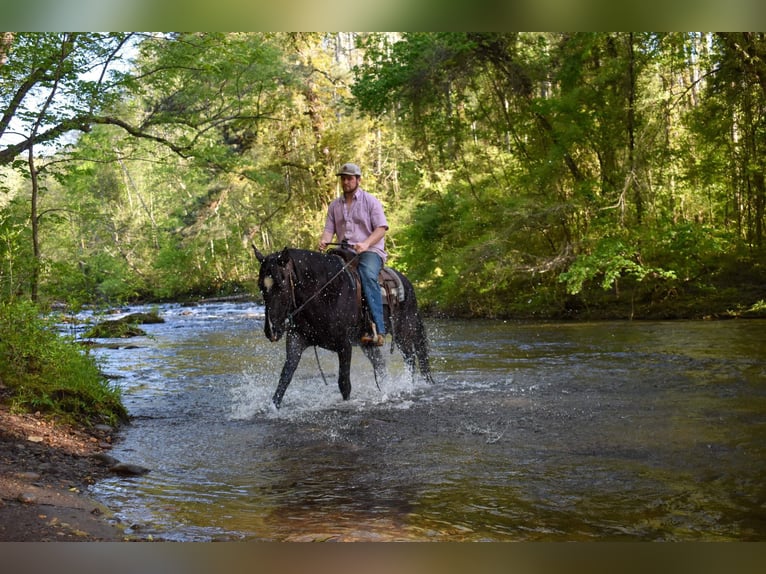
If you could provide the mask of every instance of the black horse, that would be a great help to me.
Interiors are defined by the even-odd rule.
[[[264,333],[269,340],[277,342],[286,331],[286,357],[277,388],[272,399],[278,409],[304,350],[313,345],[336,352],[339,360],[338,385],[344,401],[350,397],[351,389],[350,374],[352,347],[369,328],[366,307],[359,294],[354,254],[341,251],[325,253],[286,248],[282,251],[265,256],[254,247],[260,266],[258,285],[265,302],[265,318]],[[387,331],[403,355],[405,363],[414,377],[416,362],[422,376],[429,382],[433,382],[430,370],[427,339],[424,326],[419,315],[415,293],[411,283],[400,272],[395,272],[404,295],[395,302],[384,299],[384,315]],[[364,345],[362,349],[372,364],[376,381],[383,372],[385,365],[380,347]]]

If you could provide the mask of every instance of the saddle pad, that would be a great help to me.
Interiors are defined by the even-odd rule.
[[[395,298],[399,303],[403,302],[406,298],[404,286],[399,276],[392,268],[384,266],[379,273],[378,280],[380,286],[383,303],[387,304],[390,295],[392,300]],[[353,259],[353,253],[347,250],[335,249],[328,252],[329,253],[338,256],[345,265],[345,269],[348,276],[355,285],[359,286],[357,266]]]
[[[395,297],[399,302],[403,302],[405,299],[405,289],[398,274],[392,269],[388,267],[383,267],[379,274],[378,279],[381,289],[381,296],[383,297],[383,301],[385,302],[390,292],[391,298]]]

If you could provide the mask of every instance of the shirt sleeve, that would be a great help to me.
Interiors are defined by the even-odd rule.
[[[336,234],[336,226],[334,213],[334,209],[335,203],[332,201],[328,207],[326,220],[324,230],[325,233],[329,233],[331,236]]]
[[[385,227],[387,231],[389,229],[382,203],[376,198],[371,196],[370,219],[371,226],[373,230],[379,227]]]

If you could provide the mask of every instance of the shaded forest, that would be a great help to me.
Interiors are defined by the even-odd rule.
[[[442,315],[511,318],[692,318],[766,315],[765,220],[766,186],[766,35],[759,33],[516,33],[4,33],[0,42],[0,301],[30,300],[46,306],[61,302],[69,307],[254,294],[257,268],[249,243],[269,252],[285,246],[315,248],[328,203],[339,194],[336,167],[349,160],[363,167],[362,186],[383,200],[391,226],[387,241],[391,265],[409,274],[426,309]]]

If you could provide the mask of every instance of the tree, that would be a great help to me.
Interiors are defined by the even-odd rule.
[[[750,245],[759,248],[764,245],[764,226],[766,214],[766,147],[764,143],[766,135],[766,33],[721,33],[714,36],[720,47],[720,57],[716,73],[711,77],[710,88],[702,108],[704,114],[712,107],[724,106],[727,112],[720,120],[725,122],[726,130],[719,135],[708,132],[702,121],[697,124],[708,138],[724,139],[724,149],[730,149],[731,162],[727,167],[733,195],[731,203],[740,231]]]
[[[488,315],[525,313],[532,307],[573,314],[586,306],[666,301],[684,290],[709,288],[713,270],[747,252],[752,259],[762,243],[764,212],[764,40],[760,34],[688,33],[405,33],[401,34],[313,33],[183,33],[138,35],[20,34],[0,36],[0,70],[5,110],[0,164],[14,165],[25,172],[40,244],[25,251],[7,243],[29,240],[19,216],[19,197],[0,219],[4,254],[53,266],[48,287],[65,276],[71,288],[58,285],[56,293],[98,294],[106,298],[169,297],[236,290],[252,275],[251,237],[264,249],[286,246],[314,247],[328,201],[337,193],[335,167],[348,159],[364,166],[364,185],[384,200],[391,224],[388,246],[396,264],[417,281],[423,299],[449,312]],[[24,134],[10,141],[11,118]],[[16,286],[20,271],[32,266],[13,265]]]
[[[40,242],[38,204],[41,190],[40,173],[46,168],[38,163],[36,153],[40,146],[56,144],[73,130],[88,131],[97,120],[101,111],[116,97],[119,84],[108,77],[107,71],[119,58],[130,38],[127,34],[102,35],[69,33],[61,34],[11,34],[5,33],[0,44],[0,58],[4,63],[0,69],[3,86],[0,95],[3,111],[0,121],[0,139],[4,144],[0,149],[0,166],[12,164],[18,169],[23,169],[18,156],[23,152],[27,153],[25,168],[31,185],[30,205],[33,263],[30,281],[30,296],[37,301],[40,264]],[[95,79],[89,76],[95,72]]]
[[[367,137],[369,121],[360,119],[348,105],[349,39],[344,37],[344,50],[338,50],[339,36],[315,34],[173,34],[145,37],[139,46],[124,97],[109,108],[109,115],[120,120],[96,125],[55,161],[56,193],[50,193],[45,212],[65,214],[49,232],[48,253],[57,253],[57,276],[72,279],[70,292],[86,292],[119,298],[131,295],[174,297],[232,289],[252,274],[252,250],[241,238],[253,235],[264,249],[276,243],[314,247],[325,208],[337,184],[336,167],[349,157],[371,157],[377,141]],[[83,258],[79,270],[62,259],[64,245],[72,245]],[[374,184],[378,173],[367,173],[364,181]],[[123,279],[130,272],[135,281]]]
[[[542,301],[545,306],[578,307],[572,299],[602,298],[605,290],[617,298],[631,290],[631,302],[666,298],[686,285],[699,285],[711,262],[726,250],[727,223],[719,212],[724,206],[712,192],[723,185],[734,190],[733,208],[750,242],[756,242],[763,217],[762,113],[763,37],[755,34],[723,35],[717,44],[704,34],[604,33],[544,34],[504,33],[412,33],[393,43],[382,37],[371,37],[353,91],[361,108],[379,117],[388,114],[408,128],[408,138],[425,166],[419,183],[426,191],[412,213],[406,237],[411,276],[419,280],[429,298],[460,312],[489,314],[524,308],[522,302]]]
[[[43,189],[39,177],[51,164],[60,165],[65,153],[64,142],[76,142],[77,134],[88,134],[96,125],[117,129],[127,138],[116,148],[102,151],[98,161],[120,161],[132,152],[126,141],[154,143],[210,172],[233,172],[248,179],[253,173],[237,164],[243,153],[251,148],[261,122],[281,104],[276,94],[286,77],[280,53],[260,35],[189,34],[162,35],[65,33],[3,35],[0,50],[5,63],[0,70],[3,79],[0,100],[4,110],[0,122],[0,166],[10,164],[26,170],[31,185],[30,216],[35,265],[30,280],[30,296],[37,298],[40,251],[38,202]],[[122,105],[132,97],[141,108]],[[28,161],[22,165],[17,158],[26,151]],[[38,154],[44,147],[49,153],[45,160]],[[49,156],[55,148],[56,158]]]

